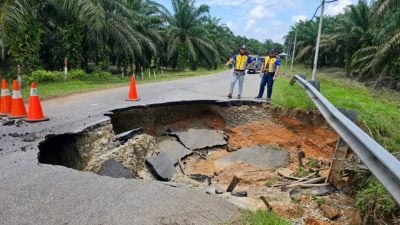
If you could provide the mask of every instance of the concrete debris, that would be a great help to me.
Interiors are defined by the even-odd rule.
[[[113,159],[121,163],[123,166],[131,171],[135,177],[140,177],[139,172],[143,170],[147,170],[145,163],[146,159],[147,159],[156,154],[158,151],[156,147],[155,141],[153,137],[145,134],[142,134],[128,140],[125,144],[115,148],[113,142],[108,143],[112,146],[108,148],[98,143],[83,144],[84,148],[80,150],[80,155],[89,154],[85,151],[91,151],[90,159],[87,164],[84,170],[87,171],[91,171],[97,173],[100,169],[101,166],[106,160]]]
[[[208,194],[212,194],[215,193],[216,189],[214,186],[208,186],[206,189],[206,193]]]

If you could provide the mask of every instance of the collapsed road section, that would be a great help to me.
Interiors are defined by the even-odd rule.
[[[48,136],[39,146],[39,163],[61,165],[77,170],[96,173],[103,176],[165,181],[172,181],[171,185],[180,185],[198,189],[225,199],[241,208],[271,210],[291,220],[297,224],[315,224],[320,222],[351,223],[355,224],[359,214],[353,207],[352,199],[338,191],[336,187],[324,182],[329,171],[330,158],[335,148],[338,136],[317,112],[307,112],[270,107],[260,102],[246,101],[188,101],[139,106],[115,110],[109,113],[110,120],[97,124],[77,133]]]

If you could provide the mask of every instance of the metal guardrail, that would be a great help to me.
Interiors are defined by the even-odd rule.
[[[296,75],[290,83],[292,86],[296,80],[306,91],[321,113],[331,126],[341,137],[356,154],[372,173],[377,178],[393,197],[400,206],[400,161],[398,160],[384,148],[357,126],[337,109],[332,104],[311,84],[299,75]]]

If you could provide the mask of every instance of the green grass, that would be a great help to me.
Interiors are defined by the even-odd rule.
[[[322,68],[316,75],[321,84],[321,92],[335,107],[349,109],[359,112],[359,121],[361,121],[362,126],[365,131],[387,149],[392,152],[399,151],[398,146],[400,146],[400,93],[388,90],[372,90],[355,81],[345,78],[345,72],[338,68]],[[305,68],[300,66],[291,71],[283,65],[281,73],[287,74],[280,77],[274,85],[273,103],[284,107],[305,110],[317,109],[304,90],[297,84],[292,86],[288,84],[293,74],[306,74],[308,81],[311,77],[311,70]]]
[[[38,84],[38,88],[41,99],[46,99],[51,97],[55,97],[67,95],[75,93],[79,93],[97,90],[101,90],[107,88],[112,88],[125,86],[129,86],[130,82],[130,76],[126,76],[122,78],[121,76],[116,76],[111,79],[107,80],[103,80],[93,79],[83,81],[79,80],[70,80],[66,82],[42,83]],[[140,72],[135,74],[136,78],[136,83],[140,84],[163,81],[175,80],[211,74],[223,71],[226,69],[224,68],[220,68],[216,70],[210,70],[200,69],[196,71],[183,71],[179,72],[173,71],[164,71],[163,75],[160,71],[156,71],[156,75],[155,77],[152,69],[150,76],[149,78],[148,71],[143,72],[143,79]],[[30,85],[24,84],[22,90],[22,94],[26,101],[29,97]]]
[[[288,225],[292,224],[290,223],[286,220],[278,216],[271,212],[261,211],[263,210],[258,210],[254,212],[250,211],[247,211],[243,213],[241,218],[240,219],[240,224],[243,225]]]

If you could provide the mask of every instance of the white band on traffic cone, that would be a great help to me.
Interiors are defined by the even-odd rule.
[[[12,93],[12,97],[13,99],[17,99],[22,98],[21,92],[19,91],[13,91]]]
[[[38,96],[38,92],[37,88],[32,88],[31,87],[30,96]]]
[[[10,96],[10,93],[8,89],[1,89],[1,96]]]

